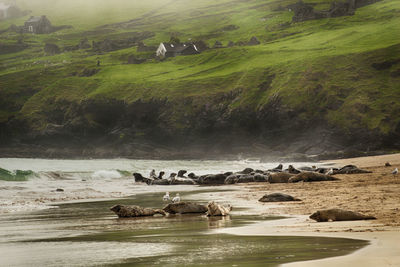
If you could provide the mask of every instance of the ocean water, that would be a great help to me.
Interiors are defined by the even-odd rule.
[[[160,192],[170,190],[163,186],[149,186],[135,182],[132,173],[138,172],[148,177],[151,170],[155,169],[157,173],[161,171],[166,172],[165,177],[169,177],[169,174],[183,169],[198,175],[214,173],[223,173],[229,171],[239,171],[249,167],[255,169],[266,170],[277,166],[277,163],[261,163],[255,160],[227,161],[200,161],[196,160],[188,161],[131,160],[125,159],[101,160],[63,160],[29,159],[0,158],[0,213],[31,211],[49,208],[48,203],[95,199],[101,199],[121,197],[147,192]],[[198,190],[196,186],[173,186],[176,191]],[[295,167],[307,165],[313,165],[310,163],[294,163]],[[62,188],[62,192],[56,191]]]

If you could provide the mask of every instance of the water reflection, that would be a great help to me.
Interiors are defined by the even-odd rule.
[[[211,229],[215,229],[220,228],[227,227],[231,221],[231,217],[229,215],[227,216],[213,216],[207,217],[208,221],[208,228]]]

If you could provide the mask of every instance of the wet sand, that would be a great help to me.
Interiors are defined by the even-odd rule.
[[[256,184],[236,185],[242,189],[229,197],[248,203],[255,203],[254,208],[266,215],[285,215],[293,218],[290,219],[268,222],[235,230],[225,229],[220,231],[227,233],[246,235],[287,235],[340,237],[361,239],[371,241],[371,245],[348,256],[334,258],[315,261],[289,264],[291,266],[343,266],[400,266],[400,174],[394,177],[391,173],[394,168],[400,168],[400,154],[389,155],[328,161],[339,166],[350,164],[372,171],[370,174],[357,174],[335,175],[342,180],[331,182],[303,183],[293,184]],[[319,209],[338,208],[352,210],[377,217],[377,220],[367,221],[335,222],[318,223],[308,218],[308,216]],[[272,203],[261,203],[257,201],[265,193],[283,192],[304,200],[300,202]],[[384,167],[385,162],[390,162],[392,167]]]

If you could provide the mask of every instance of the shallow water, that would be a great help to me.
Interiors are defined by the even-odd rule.
[[[224,227],[235,227],[279,218],[244,215],[233,212],[231,216],[220,218],[210,218],[200,215],[176,215],[127,219],[119,219],[108,209],[113,205],[118,203],[138,205],[148,207],[162,207],[162,193],[150,193],[117,200],[62,204],[56,209],[50,209],[24,214],[3,214],[0,218],[0,257],[4,266],[159,266],[199,266],[203,265],[222,266],[274,266],[287,262],[322,258],[348,254],[368,244],[366,241],[337,238],[305,237],[264,237],[240,236],[213,234],[213,229]],[[181,197],[189,201],[197,199],[197,193],[185,192]]]

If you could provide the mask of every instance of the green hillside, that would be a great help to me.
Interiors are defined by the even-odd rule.
[[[73,27],[48,34],[21,34],[6,29],[13,24],[21,27],[28,16],[0,22],[0,47],[23,47],[21,51],[0,52],[0,131],[6,144],[11,136],[39,144],[46,138],[83,140],[92,134],[99,138],[106,136],[109,143],[124,144],[139,142],[158,142],[166,138],[174,143],[174,137],[185,137],[186,144],[193,144],[197,140],[229,140],[265,144],[273,150],[283,150],[271,142],[293,139],[293,132],[304,135],[302,141],[311,144],[318,138],[309,133],[314,129],[327,129],[333,137],[322,140],[325,148],[320,151],[298,147],[290,152],[313,153],[335,148],[340,149],[355,142],[372,149],[399,149],[395,140],[400,134],[400,4],[399,0],[385,0],[357,8],[354,15],[292,23],[293,11],[287,7],[297,1],[245,0],[192,1],[188,0],[117,1],[99,0],[82,1],[22,0],[17,3],[22,10],[31,10],[31,15],[46,15],[55,26],[68,25]],[[232,40],[236,46],[206,50],[197,55],[181,56],[159,60],[155,56],[155,51],[137,52],[137,44],[110,51],[96,51],[91,48],[67,51],[66,47],[77,45],[85,36],[90,43],[106,40],[123,41],[133,37],[150,47],[170,40],[172,35],[183,41],[204,41],[210,48],[218,40],[225,46]],[[306,0],[317,10],[329,9],[331,0]],[[45,43],[56,44],[62,52],[53,56],[43,51]],[[146,61],[140,64],[127,64],[131,55]],[[260,45],[245,45],[254,36],[260,41]]]

